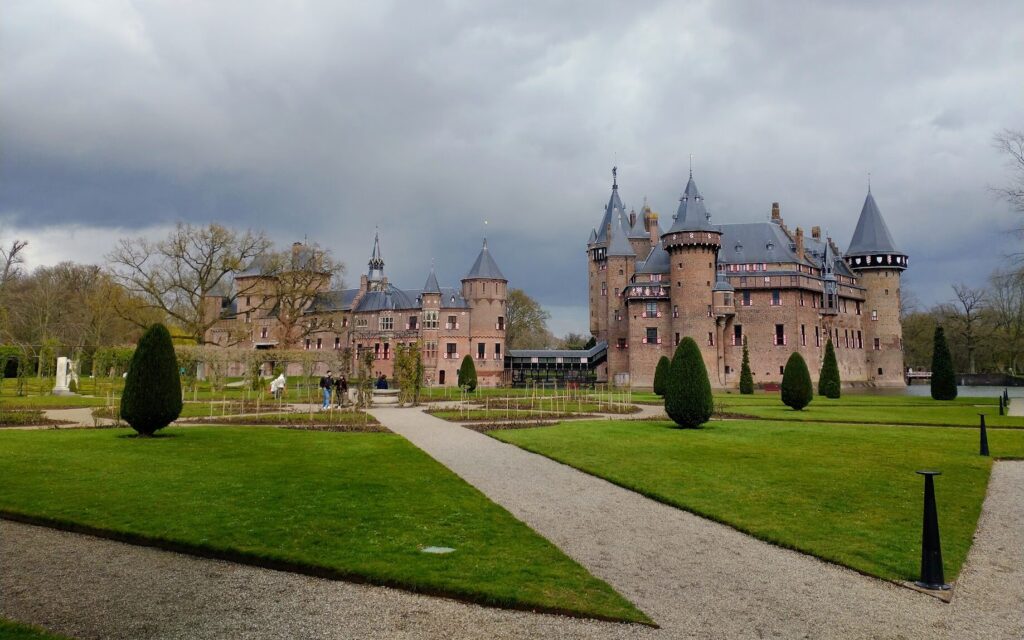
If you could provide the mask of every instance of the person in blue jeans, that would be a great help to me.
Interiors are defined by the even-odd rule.
[[[330,405],[332,389],[334,385],[334,382],[332,376],[332,371],[328,370],[325,376],[321,377],[319,384],[323,394],[322,410],[327,410]]]

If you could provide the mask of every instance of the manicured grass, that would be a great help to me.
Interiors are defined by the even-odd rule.
[[[70,640],[65,636],[61,636],[47,632],[39,627],[23,624],[0,618],[0,639],[7,640]]]
[[[4,396],[0,401],[0,410],[27,409],[54,409],[88,407],[104,407],[108,399],[97,397],[74,396],[32,395],[19,397],[15,396]]]
[[[480,409],[468,409],[464,410],[452,409],[428,410],[427,413],[444,420],[456,422],[475,422],[511,420],[515,421],[530,420],[554,420],[577,417],[593,417],[586,413],[518,410]]]
[[[445,594],[487,604],[555,610],[596,617],[647,622],[643,613],[514,517],[399,436],[381,433],[324,433],[293,430],[197,427],[171,430],[168,438],[131,438],[124,429],[60,431],[0,432],[0,510],[205,550],[329,570],[335,575],[427,592]],[[452,546],[456,552],[441,556],[421,552],[427,546]]]
[[[720,405],[727,412],[774,420],[799,421],[854,422],[886,424],[949,426],[947,425],[975,426],[979,424],[979,413],[986,415],[986,424],[991,427],[1024,428],[1024,417],[998,416],[998,405],[990,404],[975,406],[964,403],[943,403],[929,399],[925,402],[904,405],[893,403],[853,403],[845,399],[832,400],[822,397],[815,397],[812,403],[800,411],[795,411],[778,402],[770,404],[736,403],[725,400]]]
[[[989,478],[991,459],[979,456],[976,429],[893,427],[753,421],[719,421],[694,430],[675,429],[670,422],[638,421],[580,421],[543,428],[491,432],[491,436],[552,458],[664,502],[725,523],[773,543],[803,551],[874,576],[896,580],[916,579],[919,570],[923,480],[913,471],[932,467],[943,472],[936,483],[943,556],[948,580],[955,579],[969,549]],[[993,456],[1024,457],[1024,431],[996,430],[988,434]]]
[[[0,427],[25,426],[48,425],[61,424],[61,422],[52,420],[46,418],[41,410],[9,410],[4,407],[0,407]]]

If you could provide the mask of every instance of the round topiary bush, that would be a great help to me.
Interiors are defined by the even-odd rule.
[[[458,372],[458,386],[464,389],[468,392],[474,392],[478,383],[474,362],[468,353],[463,359]]]
[[[665,393],[665,387],[671,363],[667,356],[662,356],[659,360],[656,366],[653,383],[653,390],[656,395],[664,397]]]
[[[686,337],[679,344],[670,365],[665,387],[665,410],[669,417],[679,426],[689,428],[698,427],[709,420],[713,412],[713,401],[710,382],[705,365],[698,346],[692,338]]]
[[[151,326],[140,339],[130,362],[121,401],[120,415],[140,436],[149,436],[178,418],[182,408],[182,395],[178,364],[170,334],[164,325],[158,323]]]
[[[785,365],[781,387],[781,398],[784,404],[796,410],[801,410],[809,404],[813,398],[813,388],[808,368],[805,361],[799,353],[795,352],[790,357]]]
[[[819,377],[818,390],[818,394],[825,397],[835,399],[840,398],[841,392],[841,380],[834,348],[831,338],[829,338],[826,344],[826,349]]]
[[[741,369],[739,384],[739,390],[741,394],[754,394],[754,386],[752,373],[749,360],[749,351],[744,337],[743,345]]]
[[[956,399],[958,393],[956,381],[956,375],[951,356],[944,334],[942,326],[935,328],[932,363],[931,394],[932,398],[938,400],[951,400]]]

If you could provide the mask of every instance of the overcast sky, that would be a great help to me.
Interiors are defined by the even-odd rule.
[[[822,226],[845,248],[863,202],[869,171],[874,195],[899,246],[912,257],[904,285],[925,305],[948,299],[952,282],[980,283],[1021,241],[1009,231],[1022,224],[988,189],[1010,178],[991,138],[1002,128],[1024,129],[1024,2],[928,2],[498,2],[202,2],[179,0],[162,2],[6,1],[0,21],[0,239],[29,238],[31,266],[67,259],[99,262],[121,235],[158,235],[178,220],[264,229],[282,244],[307,237],[330,248],[347,263],[349,284],[365,269],[377,225],[388,275],[400,287],[419,288],[433,259],[443,285],[455,285],[472,263],[484,234],[511,286],[524,288],[552,311],[555,333],[587,330],[585,242],[609,195],[611,166],[618,163],[620,192],[627,206],[639,207],[645,195],[665,221],[674,213],[693,153],[695,177],[716,223],[764,220],[776,200],[789,226]]]

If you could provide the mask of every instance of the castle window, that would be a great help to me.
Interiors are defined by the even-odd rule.
[[[821,346],[821,341],[820,328],[821,327],[815,326],[815,344],[816,348]]]
[[[656,327],[646,327],[646,334],[644,342],[647,344],[659,344],[658,331]]]
[[[425,329],[436,329],[438,326],[438,318],[439,312],[435,310],[428,310],[423,312],[423,317],[424,321],[423,325]]]
[[[877,371],[879,376],[882,376],[883,374],[883,370],[882,368],[878,368]]]
[[[368,326],[368,322],[367,318],[363,317],[356,317],[356,328],[365,328]]]
[[[459,327],[457,320],[457,316],[453,315],[449,315],[446,322],[445,329],[450,330],[458,329]]]
[[[771,295],[771,306],[781,306],[781,291],[777,289],[773,289]]]
[[[771,283],[771,279],[769,276],[765,276],[764,279],[764,284],[766,285],[770,285]]]
[[[805,304],[804,294],[803,291],[800,291],[799,296],[799,306],[803,307]]]
[[[499,316],[497,320],[497,329],[502,331],[505,330],[505,320],[504,316]]]
[[[458,346],[454,343],[446,343],[446,348],[445,359],[456,359],[458,354],[456,350]]]
[[[245,303],[247,307],[251,306],[251,296],[246,296],[245,301]]]
[[[787,341],[785,333],[785,329],[783,324],[775,324],[774,344],[777,346],[782,346],[786,345]]]
[[[751,296],[751,292],[748,290],[744,290],[742,294],[742,306],[752,306]]]
[[[477,353],[477,359],[483,360],[486,356],[486,347],[485,343],[481,342],[476,346],[478,346]]]
[[[707,314],[709,318],[714,316],[713,315],[713,309],[712,305],[708,305],[707,308]]]
[[[784,366],[780,366],[779,369],[779,373],[780,375],[784,375]]]
[[[736,324],[738,325],[734,325],[732,343],[733,346],[740,346],[743,344],[743,340],[742,325]]]
[[[496,360],[500,360],[501,358],[501,344],[499,343],[494,343],[494,356]]]
[[[877,310],[872,310],[871,313],[871,320],[873,321],[877,321],[878,319],[878,314]]]
[[[607,296],[607,286],[605,282],[601,282],[601,295],[603,296]]]
[[[672,314],[673,314],[673,318],[677,318],[679,317],[678,306],[674,304]]]
[[[675,346],[678,346],[680,342],[680,333],[676,332],[675,335],[674,342]]]
[[[432,359],[436,359],[437,355],[437,342],[426,342],[424,346],[426,357]]]
[[[880,338],[875,337],[873,343],[873,350],[878,351],[880,350]]]
[[[708,346],[714,346],[714,332],[708,332],[708,337],[707,342]]]
[[[624,271],[623,269],[619,269],[619,273],[617,274],[621,275],[619,276],[624,275]]]
[[[311,346],[311,339],[307,338],[306,340],[305,338],[305,342],[304,346],[306,350],[309,350]]]
[[[889,289],[885,289],[884,291],[885,295],[889,295]]]
[[[341,341],[340,337],[335,337],[334,348],[336,350],[340,350],[341,346]]]
[[[806,346],[806,334],[805,325],[801,323],[800,328],[800,340],[801,346]]]
[[[268,337],[268,328],[266,327],[262,327],[260,337],[264,339]]]
[[[390,359],[390,344],[386,342],[383,345],[383,359],[387,360]]]
[[[407,328],[409,330],[418,330],[418,316],[413,315],[408,317]]]
[[[617,348],[627,348],[626,338],[618,338],[617,341]]]
[[[856,347],[859,349],[863,349],[862,333],[859,329],[856,333]]]
[[[393,330],[393,318],[390,316],[380,316],[378,322],[379,326],[379,330],[384,331],[388,331]]]
[[[860,301],[855,301],[855,312],[857,316],[861,315],[861,308]]]
[[[844,330],[844,338],[845,346],[846,348],[850,348],[849,330],[845,329]]]
[[[321,351],[322,347],[322,338],[317,338],[316,343],[316,349]]]

